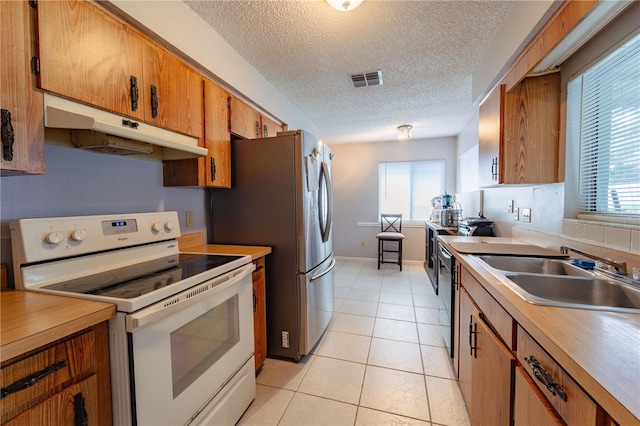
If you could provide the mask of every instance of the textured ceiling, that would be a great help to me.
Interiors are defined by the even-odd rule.
[[[471,94],[471,76],[512,6],[512,1],[380,1],[366,0],[355,10],[348,12],[336,11],[324,1],[237,0],[209,1],[184,1],[215,29],[220,36],[306,115],[318,128],[317,137],[328,143],[383,141],[397,139],[397,125],[412,124],[412,139],[457,135],[468,122],[473,113]],[[373,71],[382,69],[383,85],[353,89],[349,76],[353,73]]]

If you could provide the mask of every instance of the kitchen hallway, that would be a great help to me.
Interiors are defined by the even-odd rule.
[[[337,262],[335,278],[336,315],[326,334],[311,354],[298,363],[268,359],[257,379],[257,397],[240,420],[239,425],[430,425],[469,425],[469,418],[452,367],[443,344],[437,317],[437,298],[422,265],[404,265],[401,273],[397,265],[383,264],[379,271],[375,260],[344,259]]]

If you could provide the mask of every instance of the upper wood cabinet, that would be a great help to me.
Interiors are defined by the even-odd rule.
[[[268,117],[261,114],[261,123],[262,137],[276,137],[277,133],[283,130],[281,125]]]
[[[232,95],[229,101],[230,127],[231,133],[246,139],[251,139],[265,137],[273,137],[279,132],[283,130],[283,125],[262,114],[240,99]]]
[[[231,135],[229,131],[229,93],[212,81],[204,79],[204,145],[208,150],[208,155],[203,158],[182,160],[164,161],[164,186],[199,186],[225,188],[231,187],[231,169],[230,146]]]
[[[2,42],[0,49],[0,74],[0,108],[2,112],[2,151],[0,155],[0,170],[2,176],[29,174],[41,174],[45,173],[44,150],[44,124],[43,93],[37,89],[36,78],[31,72],[30,64],[36,50],[35,41],[35,12],[26,1],[1,1],[0,6],[0,31]]]
[[[515,184],[550,183],[559,181],[559,156],[560,73],[552,73],[545,75],[525,78],[510,91],[506,91],[504,84],[495,88],[480,105],[479,120],[479,186],[488,186],[498,184]]]
[[[158,126],[200,138],[203,136],[203,77],[176,57],[161,47],[151,42],[145,42],[144,49],[143,89],[147,92],[144,98],[148,103],[143,109],[145,113],[145,121]]]
[[[92,2],[68,0],[38,2],[38,25],[40,70],[39,83],[43,90],[80,101],[112,112],[129,116],[171,130],[197,137],[202,137],[202,77],[173,55]]]
[[[231,96],[229,101],[230,119],[230,132],[243,138],[250,139],[259,138],[262,136],[261,125],[261,116],[259,112],[235,96]]]

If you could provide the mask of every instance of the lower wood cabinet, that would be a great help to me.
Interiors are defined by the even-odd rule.
[[[518,347],[517,356],[520,363],[542,395],[545,403],[553,407],[563,421],[570,425],[601,425],[607,416],[603,411],[556,362],[522,327],[518,326]]]
[[[460,312],[459,377],[461,389],[468,408],[472,425],[509,425],[512,417],[511,411],[512,377],[515,366],[515,358],[504,344],[483,320],[480,312],[474,304],[468,293],[463,289],[460,294]]]
[[[266,281],[265,258],[261,257],[253,261],[256,268],[253,273],[253,299],[254,321],[254,344],[255,370],[257,371],[261,368],[265,361],[267,352],[266,317]]]
[[[4,362],[1,367],[2,390],[1,423],[15,425],[87,425],[112,425],[108,335],[108,323],[104,322],[85,330]]]
[[[577,425],[607,426],[616,424],[613,420],[519,324],[504,309],[468,270],[460,265],[458,272],[460,289],[455,295],[459,300],[454,326],[458,331],[456,354],[457,358],[459,385],[468,409],[472,425],[512,425],[516,426]]]
[[[524,370],[522,366],[517,366],[515,374],[515,389],[514,412],[514,425],[523,426],[560,426],[565,424],[554,411],[549,403]]]

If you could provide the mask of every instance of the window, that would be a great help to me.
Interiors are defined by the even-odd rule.
[[[567,141],[578,149],[579,160],[578,181],[579,189],[578,208],[581,213],[633,216],[640,216],[640,33],[569,82],[567,100]]]
[[[380,213],[403,213],[403,220],[428,220],[431,212],[431,199],[444,193],[445,185],[445,160],[432,160],[428,161],[379,163],[379,205]]]

